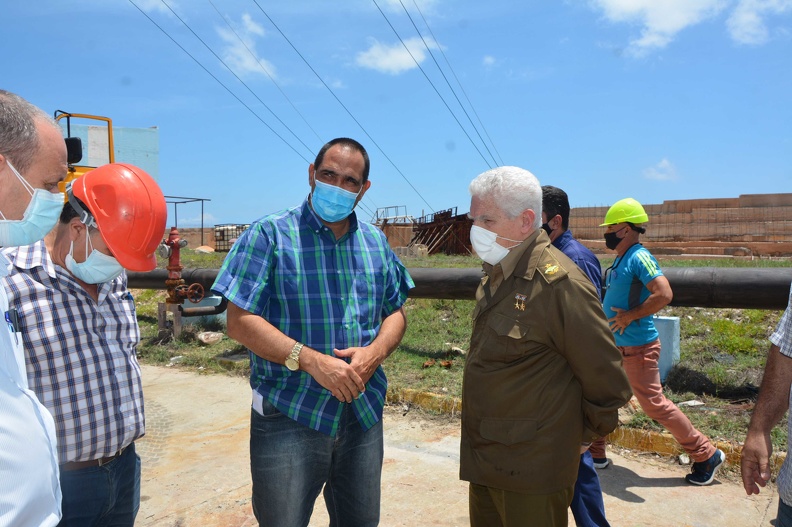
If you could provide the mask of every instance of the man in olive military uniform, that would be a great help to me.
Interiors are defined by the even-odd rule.
[[[470,185],[472,226],[470,237],[475,252],[483,259],[485,275],[478,289],[470,348],[464,372],[460,478],[470,482],[469,499],[471,526],[566,526],[581,454],[593,440],[609,433],[618,425],[618,409],[630,399],[631,390],[593,284],[571,260],[553,246],[541,226],[542,189],[533,174],[518,167],[500,167],[479,175]]]

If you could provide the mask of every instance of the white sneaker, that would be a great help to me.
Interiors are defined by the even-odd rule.
[[[593,462],[593,466],[598,469],[603,469],[607,468],[610,464],[610,460],[606,458],[594,458],[592,460]]]

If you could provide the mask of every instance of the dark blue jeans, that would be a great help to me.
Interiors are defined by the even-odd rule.
[[[601,486],[590,452],[586,451],[581,457],[578,478],[576,482],[574,494],[570,507],[578,527],[610,527],[605,515]]]
[[[324,486],[324,498],[332,527],[373,527],[379,524],[381,472],[384,452],[382,421],[364,433],[350,405],[344,405],[337,437],[331,437],[304,426],[282,414],[265,399],[263,403],[263,416],[251,409],[251,433],[250,448],[253,489],[252,508],[261,527],[304,527],[308,525],[316,499]]]
[[[133,527],[140,503],[140,490],[141,464],[133,442],[124,450],[123,454],[105,465],[70,471],[61,471],[60,476],[62,495],[62,519],[58,527]]]
[[[792,507],[791,507],[785,503],[779,498],[779,506],[777,516],[776,527],[792,527]]]

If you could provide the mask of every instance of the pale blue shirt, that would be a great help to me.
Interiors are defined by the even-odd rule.
[[[791,287],[788,307],[782,317],[775,331],[770,338],[771,343],[779,347],[781,353],[786,356],[792,358],[792,289]],[[788,505],[792,505],[792,465],[791,456],[787,456],[781,468],[777,481],[778,493],[783,502]],[[792,419],[788,419],[788,438],[792,437]],[[789,398],[790,409],[792,409],[792,389]]]
[[[0,527],[25,527],[54,526],[59,523],[61,516],[61,498],[55,425],[51,415],[28,387],[21,336],[13,332],[5,318],[9,308],[8,298],[3,279],[8,275],[10,262],[0,253],[0,313],[4,327],[0,329]]]

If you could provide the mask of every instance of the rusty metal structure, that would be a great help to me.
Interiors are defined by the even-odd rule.
[[[457,214],[457,207],[454,207],[426,215],[418,219],[413,226],[413,235],[408,247],[420,245],[426,246],[428,255],[443,253],[449,255],[464,255],[471,254],[471,246],[469,236],[470,229],[472,222],[467,214]]]

